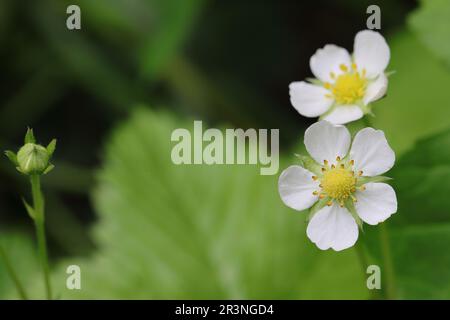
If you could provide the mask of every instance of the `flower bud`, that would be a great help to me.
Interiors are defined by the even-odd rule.
[[[24,141],[24,145],[22,146],[17,154],[9,150],[5,151],[5,154],[8,158],[15,166],[19,172],[28,175],[32,175],[36,174],[39,175],[46,174],[54,168],[54,165],[49,162],[56,148],[56,139],[54,139],[49,143],[47,147],[37,144],[32,129],[28,128]]]
[[[32,143],[27,143],[21,148],[17,154],[17,159],[18,167],[22,173],[27,174],[43,174],[49,165],[49,161],[50,157],[48,152],[46,148],[40,145]]]

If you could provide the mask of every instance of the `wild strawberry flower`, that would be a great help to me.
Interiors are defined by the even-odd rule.
[[[384,221],[397,211],[397,201],[395,192],[391,186],[382,182],[389,179],[380,175],[391,169],[395,161],[395,154],[388,144],[383,132],[372,128],[364,128],[357,133],[351,143],[350,133],[345,126],[332,124],[327,121],[319,121],[308,128],[305,132],[304,142],[307,150],[311,157],[303,156],[301,160],[303,166],[295,165],[289,167],[282,172],[279,178],[279,191],[282,201],[289,207],[299,211],[311,208],[307,230],[307,237],[321,249],[325,250],[331,248],[338,251],[348,248],[354,245],[358,237],[358,226],[362,227],[362,221],[373,226]]]
[[[322,49],[318,49],[310,60],[310,67],[313,74],[317,79],[310,79],[310,82],[293,82],[289,85],[290,93],[290,100],[295,109],[302,115],[308,117],[319,117],[335,124],[343,124],[360,119],[366,114],[371,112],[370,103],[382,98],[386,93],[388,81],[385,71],[390,59],[390,49],[382,35],[376,31],[364,30],[357,33],[354,40],[354,51],[351,57],[346,49],[331,44],[325,45]]]

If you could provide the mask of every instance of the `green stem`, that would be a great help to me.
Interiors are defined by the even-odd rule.
[[[362,244],[362,239],[359,239],[357,242],[355,247],[362,270],[363,273],[363,277],[366,278],[367,274],[367,268],[369,264],[368,265],[367,256],[365,250],[363,242]]]
[[[391,251],[390,247],[388,231],[386,225],[386,223],[382,223],[379,227],[380,227],[380,239],[382,254],[386,276],[385,287],[386,285],[386,299],[396,299],[396,288],[394,267],[393,267]]]
[[[361,235],[357,242],[355,247],[362,270],[363,274],[363,278],[366,279],[368,275],[367,270],[370,264],[369,262],[370,256],[368,253],[368,251],[364,241],[362,235]],[[373,290],[368,290],[370,291],[370,295],[369,299],[373,300],[380,299],[380,295],[378,291],[378,290],[371,289]]]
[[[50,280],[50,275],[48,259],[45,231],[44,201],[41,189],[40,182],[40,176],[36,174],[30,176],[30,180],[31,184],[33,201],[34,211],[34,220],[38,244],[38,251],[41,265],[43,273],[46,290],[47,299],[50,300],[52,299],[52,294]]]
[[[386,281],[384,281],[386,288],[386,299],[396,299],[396,285],[395,274],[392,260],[391,249],[389,241],[389,233],[386,226],[386,221],[379,226],[380,230],[379,237],[380,243],[383,262],[386,275]],[[366,125],[370,127],[372,123],[367,115],[363,118]]]
[[[11,278],[15,285],[19,295],[23,300],[28,300],[28,298],[23,286],[22,285],[4,249],[0,244],[0,258],[3,260],[7,270]]]

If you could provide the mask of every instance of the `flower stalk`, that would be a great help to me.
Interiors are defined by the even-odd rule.
[[[49,143],[47,147],[37,144],[32,129],[28,129],[24,140],[24,144],[17,153],[10,151],[6,151],[5,154],[14,165],[19,172],[29,177],[33,202],[31,207],[24,199],[23,202],[25,207],[35,226],[39,258],[43,274],[43,277],[47,299],[52,300],[52,293],[50,277],[50,270],[49,266],[47,244],[45,230],[45,203],[43,194],[41,188],[41,176],[50,172],[55,167],[49,162],[56,148],[56,140],[54,139]]]
[[[52,300],[52,293],[50,281],[50,272],[48,260],[47,246],[46,242],[45,227],[44,200],[43,195],[41,189],[40,180],[40,176],[36,174],[30,175],[30,180],[32,192],[33,203],[34,221],[37,238],[38,246],[38,250],[40,262],[43,273],[47,299]]]
[[[396,299],[397,294],[396,291],[396,282],[395,271],[394,269],[390,243],[389,238],[389,232],[385,222],[380,224],[379,237],[379,241],[381,250],[382,260],[386,273],[386,281],[384,282],[386,286],[385,291],[385,298],[389,300]],[[365,125],[371,126],[372,124],[369,118],[365,116],[364,121]]]

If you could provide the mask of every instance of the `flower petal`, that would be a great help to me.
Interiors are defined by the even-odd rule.
[[[359,70],[365,69],[367,78],[373,78],[385,71],[390,59],[390,49],[383,36],[377,32],[369,30],[364,30],[356,33],[354,44],[354,53],[353,51],[354,60]]]
[[[315,243],[319,249],[324,250],[331,248],[336,251],[340,251],[354,245],[358,237],[358,227],[356,222],[346,208],[342,208],[337,204],[335,203],[331,206],[326,206],[317,212],[310,221],[307,228],[307,235],[311,241]]]
[[[328,89],[302,81],[300,82],[294,82],[289,85],[289,89],[290,99],[292,104],[297,111],[302,115],[308,117],[316,117],[326,112],[333,103],[333,99],[325,96],[329,93]]]
[[[337,105],[329,114],[324,117],[324,120],[326,120],[332,123],[337,124],[345,124],[349,122],[357,120],[363,117],[363,112],[359,106],[355,105]]]
[[[310,207],[318,200],[317,196],[313,195],[313,191],[319,190],[319,182],[312,179],[313,175],[311,172],[299,166],[290,166],[281,173],[278,183],[280,196],[283,202],[289,207],[299,211],[304,210]]]
[[[335,125],[327,121],[322,120],[311,125],[305,132],[304,142],[308,152],[317,163],[323,164],[324,159],[334,163],[337,156],[344,158],[348,151],[351,140],[350,134],[346,127],[338,125]]]
[[[395,154],[389,145],[386,139],[383,131],[370,128],[364,128],[357,133],[354,139],[350,152],[350,159],[353,159],[355,163],[354,167],[356,171],[363,171],[363,176],[376,176],[384,173],[391,169],[395,161]]]
[[[360,218],[365,222],[371,225],[375,225],[384,221],[397,211],[397,198],[394,189],[389,185],[385,183],[365,183],[366,190],[362,191],[357,191],[355,195],[357,200],[355,204],[355,208]]]
[[[337,45],[327,44],[322,49],[318,49],[314,55],[310,59],[310,66],[311,70],[315,77],[324,82],[332,82],[334,81],[330,74],[332,72],[336,75],[340,75],[343,71],[338,67],[343,64],[350,68],[351,64],[351,59],[350,55],[346,49],[336,46]]]
[[[378,76],[376,80],[370,83],[367,87],[363,101],[365,105],[366,105],[383,97],[386,93],[388,84],[388,80],[385,74],[383,73]]]

